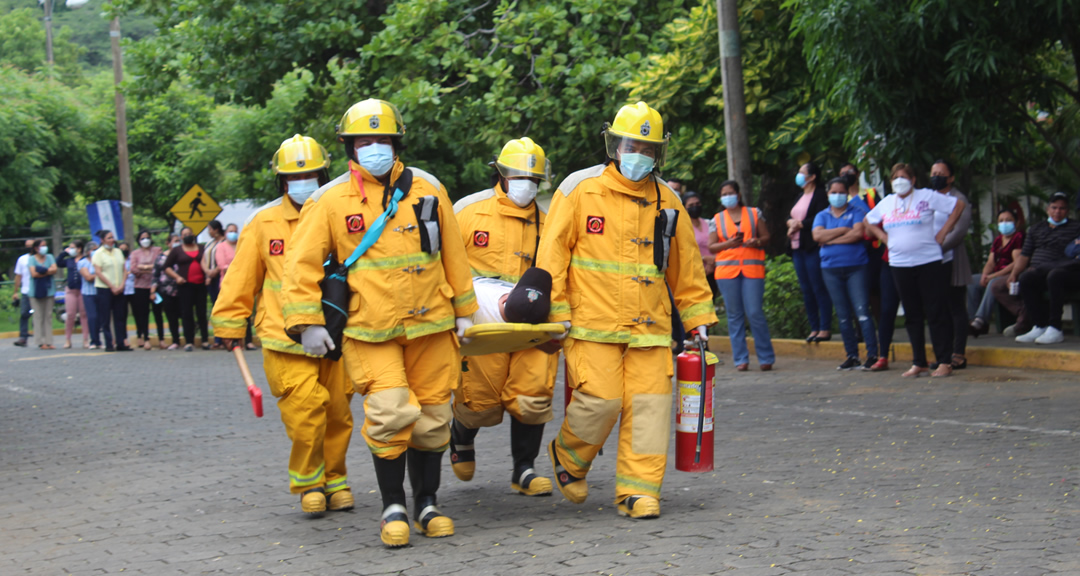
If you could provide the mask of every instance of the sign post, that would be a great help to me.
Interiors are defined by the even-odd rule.
[[[193,230],[193,234],[197,236],[222,210],[220,206],[209,194],[196,184],[176,202],[170,210],[171,214]]]

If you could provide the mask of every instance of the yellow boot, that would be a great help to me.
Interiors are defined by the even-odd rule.
[[[332,511],[344,511],[354,509],[354,498],[350,488],[346,488],[332,493],[329,498],[328,509]]]
[[[408,545],[410,534],[407,512],[404,506],[394,504],[387,507],[382,516],[380,535],[382,543],[389,548],[400,548]]]
[[[580,504],[584,502],[588,495],[588,485],[584,478],[578,478],[569,474],[559,462],[555,448],[555,439],[548,446],[549,456],[552,464],[557,486],[566,499],[574,503]]]
[[[522,472],[512,484],[512,488],[522,494],[529,496],[550,496],[553,492],[553,488],[551,480],[545,477],[537,476],[531,467]]]
[[[456,477],[462,481],[471,481],[475,472],[475,447],[473,443],[478,431],[477,429],[467,429],[454,419],[451,426],[451,439],[449,447],[452,469]]]
[[[622,502],[618,504],[618,515],[638,519],[647,519],[658,518],[660,515],[660,508],[659,501],[655,498],[649,496],[633,495],[628,497]]]
[[[454,533],[454,525],[452,519],[446,516],[442,515],[434,505],[429,505],[422,510],[417,519],[414,525],[418,532],[427,537],[432,538],[439,538],[452,536]]]
[[[303,492],[301,501],[302,511],[314,517],[320,517],[326,510],[326,496],[323,488],[319,487]]]

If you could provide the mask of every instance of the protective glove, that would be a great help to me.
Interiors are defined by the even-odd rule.
[[[565,329],[564,333],[552,335],[552,340],[560,341],[566,338],[570,331],[571,327],[571,323],[568,321],[559,322],[559,324],[563,325]]]
[[[704,342],[707,346],[708,342],[707,326],[703,325],[692,330],[692,341],[695,346],[700,342]]]
[[[464,336],[467,329],[472,327],[474,324],[470,317],[459,317],[455,319],[456,334],[461,344],[468,344],[473,339]]]
[[[310,325],[301,335],[301,341],[305,353],[316,356],[323,356],[335,348],[332,338],[324,326],[320,325]]]

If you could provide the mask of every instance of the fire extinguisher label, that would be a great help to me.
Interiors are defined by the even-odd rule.
[[[696,433],[698,420],[701,404],[699,392],[699,382],[689,382],[679,381],[679,409],[676,419],[676,432],[683,432]],[[713,432],[713,405],[712,398],[707,398],[706,402],[703,432]]]

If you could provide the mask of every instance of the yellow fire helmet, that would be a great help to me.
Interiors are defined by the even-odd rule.
[[[616,153],[621,143],[626,139],[653,145],[656,153],[655,158],[657,167],[663,166],[670,134],[665,134],[663,130],[663,122],[659,113],[644,102],[638,102],[637,104],[623,106],[617,114],[612,124],[605,123],[603,132],[605,137],[608,158],[615,159],[619,158]]]
[[[298,174],[312,172],[329,168],[330,162],[330,155],[315,139],[297,134],[292,137],[283,141],[270,163],[272,171],[277,175]]]
[[[336,129],[338,137],[359,136],[371,136],[375,135],[397,137],[405,135],[405,125],[398,109],[392,104],[386,101],[375,99],[367,99],[354,104],[346,111]]]
[[[549,182],[551,178],[551,167],[543,149],[528,137],[510,140],[504,146],[494,164],[501,176],[505,178],[518,177],[538,178]]]

